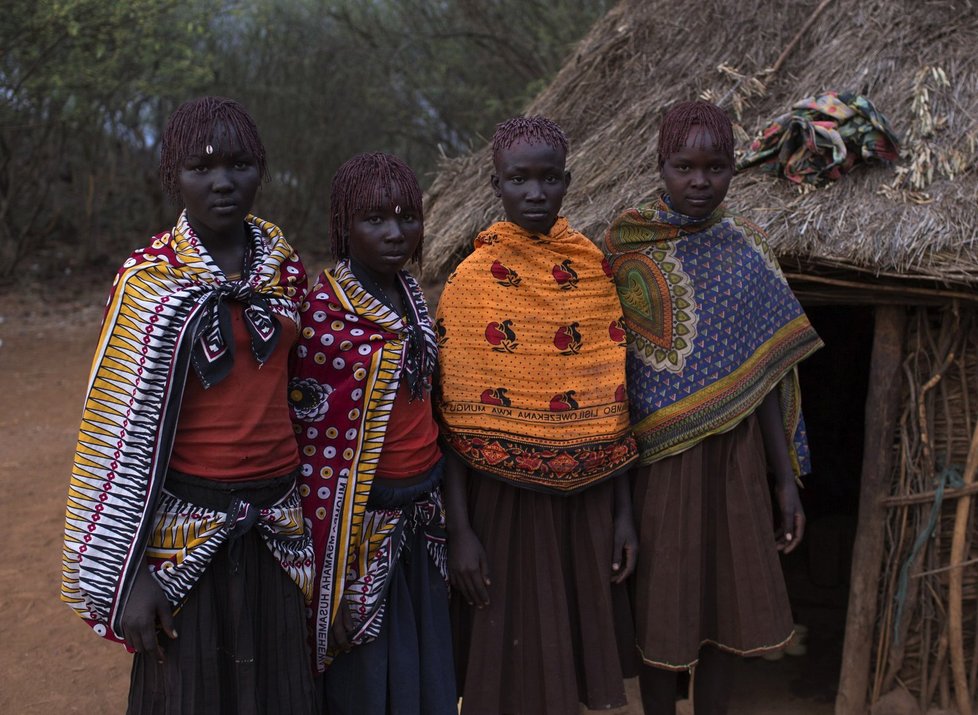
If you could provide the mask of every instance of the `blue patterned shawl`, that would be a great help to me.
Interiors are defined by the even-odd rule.
[[[722,206],[706,219],[696,219],[673,211],[663,198],[623,212],[606,232],[602,247],[611,263],[624,312],[628,339],[627,380],[632,423],[644,465],[684,451],[709,436],[729,430],[757,408],[770,389],[778,388],[790,456],[797,477],[811,470],[795,365],[823,345],[788,285],[760,227],[726,212]]]

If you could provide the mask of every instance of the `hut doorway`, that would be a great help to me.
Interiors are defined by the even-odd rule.
[[[790,654],[776,660],[746,659],[740,662],[731,713],[834,712],[845,633],[852,553],[858,513],[865,430],[865,416],[874,329],[874,312],[871,306],[805,304],[806,313],[826,346],[799,366],[803,408],[812,455],[813,473],[806,478],[802,494],[807,520],[806,538],[797,550],[782,560],[795,622],[808,629],[803,654],[796,648],[788,648]]]

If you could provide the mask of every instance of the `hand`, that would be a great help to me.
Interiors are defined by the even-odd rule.
[[[488,563],[485,551],[474,531],[469,528],[458,531],[450,531],[448,540],[449,574],[452,587],[459,591],[468,604],[483,608],[489,604],[488,588],[491,584]]]
[[[346,604],[341,602],[339,612],[334,620],[330,630],[328,647],[342,652],[347,652],[351,650],[353,645],[350,641],[350,637],[354,631],[354,625],[352,617]]]
[[[806,521],[797,486],[793,478],[789,477],[779,481],[776,492],[781,512],[781,526],[777,538],[777,549],[786,554],[794,550],[803,539]]]
[[[630,515],[616,517],[614,521],[614,543],[612,559],[612,582],[617,584],[623,582],[634,572],[637,560],[638,542],[633,520]]]
[[[158,662],[162,663],[164,659],[164,652],[157,639],[157,623],[170,639],[177,639],[177,634],[174,627],[172,608],[161,588],[147,567],[144,565],[139,568],[130,594],[122,615],[121,625],[126,642],[139,653],[148,653],[155,652]]]

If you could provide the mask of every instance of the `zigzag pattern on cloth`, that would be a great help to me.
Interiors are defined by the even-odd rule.
[[[150,245],[133,253],[118,272],[108,303],[92,368],[68,493],[63,562],[62,597],[99,635],[122,641],[119,622],[135,572],[141,562],[166,468],[200,314],[214,293],[228,281],[192,232],[184,212],[173,230],[157,235]],[[306,277],[300,261],[275,225],[250,215],[252,266],[246,279],[253,291],[266,297],[272,310],[298,323],[296,296]]]
[[[237,525],[226,512],[198,507],[164,490],[159,502],[146,549],[147,562],[171,603],[178,606],[183,602],[218,550],[231,538]],[[298,489],[293,489],[275,505],[260,509],[244,503],[245,508],[257,517],[254,523],[275,559],[302,591],[307,601],[311,599],[313,583],[312,572],[313,556],[311,538],[305,533]]]

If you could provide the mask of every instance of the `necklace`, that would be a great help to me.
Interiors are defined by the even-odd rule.
[[[355,276],[374,298],[378,300],[395,313],[401,316],[401,312],[396,306],[394,302],[386,291],[370,274],[366,269],[350,257],[350,267]]]

